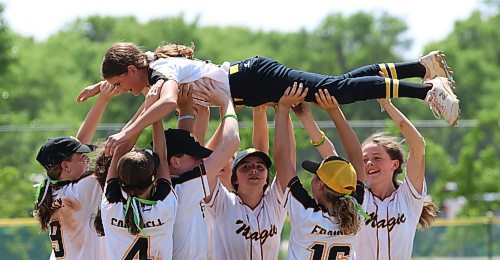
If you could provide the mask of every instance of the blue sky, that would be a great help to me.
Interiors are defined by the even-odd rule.
[[[478,7],[479,0],[422,0],[418,1],[398,0],[384,0],[380,1],[368,0],[296,0],[289,1],[279,0],[254,0],[248,1],[226,0],[183,0],[179,1],[163,0],[48,0],[41,1],[30,0],[0,0],[5,7],[4,16],[10,28],[19,33],[26,36],[32,36],[39,40],[43,40],[77,17],[86,17],[90,15],[102,15],[117,16],[132,15],[144,22],[154,18],[183,14],[187,21],[191,21],[199,15],[201,25],[236,25],[249,27],[253,29],[288,31],[295,31],[301,28],[311,29],[316,27],[329,13],[340,12],[346,15],[359,11],[372,12],[376,14],[386,12],[406,20],[409,27],[409,35],[414,41],[412,49],[405,56],[412,59],[418,57],[422,51],[423,45],[433,40],[439,40],[445,37],[451,31],[456,20],[465,19]]]

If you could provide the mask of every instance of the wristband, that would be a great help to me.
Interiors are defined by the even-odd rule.
[[[318,142],[314,142],[311,138],[311,144],[316,147],[321,146],[323,143],[324,145],[325,138],[325,134],[324,132],[320,130],[321,134],[321,137],[319,141]]]
[[[186,119],[193,119],[194,121],[195,117],[194,115],[187,114],[185,115],[179,116],[178,121],[180,121]]]
[[[238,120],[238,118],[236,114],[225,114],[222,119],[223,120],[229,117],[231,117],[237,120]]]

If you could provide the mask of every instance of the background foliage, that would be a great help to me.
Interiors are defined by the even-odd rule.
[[[405,21],[387,14],[375,15],[361,12],[348,16],[332,12],[316,29],[286,33],[271,31],[256,31],[241,27],[224,27],[200,26],[197,19],[187,23],[183,16],[160,18],[142,24],[135,17],[111,17],[93,16],[75,20],[47,39],[39,42],[11,31],[2,16],[3,7],[0,3],[0,218],[29,217],[32,209],[33,181],[44,172],[34,159],[40,145],[48,138],[60,135],[74,135],[94,100],[80,105],[74,101],[77,94],[83,87],[100,80],[100,63],[105,50],[115,41],[131,41],[152,51],[162,42],[196,44],[196,57],[219,63],[244,59],[255,55],[268,56],[290,67],[323,74],[340,74],[366,64],[401,61],[412,40],[404,36],[407,29]],[[427,142],[426,178],[430,193],[438,205],[446,198],[464,196],[468,202],[460,216],[484,216],[486,211],[492,210],[498,214],[500,203],[498,199],[485,199],[485,194],[500,194],[500,162],[500,107],[498,87],[500,83],[500,17],[498,0],[487,0],[485,10],[473,10],[467,19],[456,22],[452,32],[443,36],[441,41],[428,43],[425,52],[436,49],[443,50],[455,71],[456,92],[461,101],[462,119],[475,119],[477,123],[470,126],[463,125],[456,128],[424,128],[420,129]],[[143,100],[124,94],[111,102],[103,118],[102,123],[125,123]],[[374,100],[342,106],[349,120],[376,120],[387,119],[387,115],[379,112],[379,107]],[[401,99],[394,102],[412,120],[434,119],[428,108],[422,101]],[[298,127],[296,133],[299,162],[304,159],[319,159],[319,155],[312,148],[304,131]],[[241,130],[242,148],[251,145],[251,128]],[[379,128],[355,128],[361,140]],[[238,111],[243,122],[251,120],[251,110],[247,108]],[[313,109],[316,120],[328,120],[327,113]],[[149,131],[145,131],[138,144],[146,146],[149,142]],[[327,128],[327,134],[336,144],[340,144],[334,130]],[[445,185],[448,181],[457,183],[457,190],[445,191]],[[454,246],[438,248],[440,255],[451,252]],[[165,119],[166,127],[176,127],[171,116]],[[96,139],[105,138],[111,132],[99,131]],[[385,130],[396,133],[393,126],[389,121]],[[455,233],[447,232],[447,239],[453,240]],[[273,121],[273,111],[268,109],[269,120]],[[7,247],[15,250],[16,244]],[[210,127],[212,132],[216,125]]]

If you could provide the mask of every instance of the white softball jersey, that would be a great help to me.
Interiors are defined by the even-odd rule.
[[[142,215],[145,226],[143,230],[146,232],[146,236],[138,235],[133,235],[128,232],[128,228],[125,225],[124,202],[112,203],[108,202],[105,193],[102,198],[101,209],[102,220],[105,233],[104,251],[105,255],[104,259],[172,259],[172,238],[173,228],[177,205],[177,199],[176,195],[168,184],[169,189],[168,194],[163,200],[158,200],[156,205],[144,205],[139,209]],[[125,199],[127,198],[126,193],[122,192]],[[109,188],[106,185],[105,189]]]
[[[411,257],[413,242],[418,222],[423,208],[424,200],[427,191],[425,181],[421,195],[415,188],[406,176],[404,180],[399,186],[395,192],[383,200],[376,197],[369,189],[365,188],[365,194],[362,208],[371,216],[371,220],[364,220],[359,235],[359,244],[363,246],[357,248],[357,255],[359,259],[368,259],[381,260],[390,259],[394,260],[401,259],[410,259]]]
[[[315,260],[328,259],[356,259],[356,255],[355,250],[358,240],[355,235],[344,235],[340,229],[339,225],[335,217],[330,216],[326,210],[320,207],[304,188],[298,177],[294,177],[290,181],[285,192],[284,206],[289,213],[291,229],[288,247],[288,259],[298,260],[307,259]]]
[[[201,202],[204,197],[209,193],[209,188],[206,175],[202,175],[200,167],[196,167],[192,171],[184,173],[178,178],[174,180],[174,188],[178,197],[178,206],[173,231],[173,259],[182,260],[186,259],[199,260],[203,260],[208,259],[209,242]]]
[[[101,258],[101,246],[99,238],[93,225],[94,219],[97,213],[102,195],[102,190],[96,178],[92,175],[87,175],[76,181],[72,181],[63,186],[57,186],[53,187],[53,201],[52,208],[56,209],[49,223],[49,235],[52,245],[53,252],[50,259],[97,259]]]
[[[214,80],[215,82],[214,86],[219,87],[230,96],[229,76],[228,78],[230,62],[225,62],[219,66],[207,61],[187,59],[182,57],[170,57],[168,58],[161,58],[153,62],[149,66],[151,69],[160,73],[168,79],[176,81],[179,84],[186,83],[190,83],[205,77]],[[196,85],[193,85],[193,101],[198,104],[206,106],[211,104],[204,100],[198,95],[200,86]]]
[[[238,195],[227,190],[218,179],[217,184],[210,201],[205,204],[205,213],[210,215],[207,220],[214,220],[213,224],[208,226],[213,227],[212,234],[214,259],[277,259],[279,254],[281,233],[285,219],[286,211],[282,204],[282,195],[280,195],[279,187],[275,179],[269,188],[268,188],[259,204],[253,209],[244,204]]]

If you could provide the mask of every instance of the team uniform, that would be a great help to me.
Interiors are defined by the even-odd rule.
[[[421,195],[417,192],[407,176],[392,195],[380,201],[369,189],[365,188],[365,194],[362,208],[371,216],[371,220],[365,220],[361,225],[361,230],[359,234],[359,244],[363,246],[357,248],[357,255],[359,259],[372,259],[376,260],[391,259],[410,259],[411,257],[413,242],[418,222],[422,211],[426,194],[425,180]]]
[[[282,197],[280,194],[279,185],[274,181],[266,191],[260,203],[253,209],[244,204],[238,195],[227,190],[218,179],[217,184],[212,194],[210,201],[205,203],[205,213],[208,215],[207,220],[215,222],[208,224],[214,228],[212,232],[214,259],[277,259],[279,253],[281,232],[285,219],[286,211],[282,204]]]
[[[75,181],[60,181],[53,186],[52,194],[53,198],[52,208],[56,210],[52,216],[49,225],[49,235],[53,249],[50,259],[98,259],[102,258],[101,251],[101,241],[92,225],[94,219],[98,210],[102,194],[102,190],[96,178],[92,175],[87,174]]]
[[[209,190],[207,178],[202,172],[203,163],[199,166],[188,172],[184,173],[177,178],[173,178],[174,188],[178,197],[178,206],[173,231],[173,259],[191,259],[195,260],[208,258],[209,250],[211,247],[208,246],[209,241],[204,217],[201,206],[201,201],[207,194]]]
[[[316,202],[303,187],[298,177],[293,177],[290,181],[285,191],[284,206],[289,213],[290,219],[291,229],[288,247],[288,259],[295,259],[299,260],[304,259],[356,259],[356,255],[355,251],[358,239],[355,235],[344,235],[340,229],[337,219],[329,215],[327,210],[316,203]]]
[[[209,78],[213,80],[215,86],[220,88],[230,96],[231,95],[228,76],[229,72],[229,62],[226,62],[219,66],[206,61],[188,59],[180,57],[170,57],[165,59],[163,58],[156,60],[149,65],[150,69],[148,72],[150,85],[153,85],[157,81],[161,79],[166,80],[173,80],[180,84],[193,82],[202,78]],[[198,104],[209,106],[210,104],[202,99],[198,94],[199,86],[194,85],[193,92],[193,101]]]
[[[206,61],[194,60],[178,57],[162,58],[150,63],[149,82],[152,86],[157,80],[174,80],[179,83],[188,83],[206,77],[214,80],[214,85],[219,87],[232,97],[235,106],[258,106],[270,102],[278,102],[285,90],[295,82],[302,83],[310,89],[328,89],[330,94],[334,96],[341,105],[370,99],[385,98],[410,97],[424,99],[429,89],[423,87],[419,84],[408,82],[403,82],[395,79],[401,78],[420,77],[425,74],[425,70],[420,68],[418,62],[393,64],[389,63],[368,65],[339,76],[334,76],[311,73],[292,69],[268,58],[257,56],[236,62],[225,62],[219,66]],[[201,99],[196,92],[201,87],[195,85],[193,89],[193,97],[196,103],[206,106],[210,104]],[[311,102],[316,102],[314,94],[318,91],[309,91],[304,100]],[[384,71],[389,78],[379,77],[379,71]]]
[[[105,194],[121,194],[126,200],[127,194],[121,190],[121,186],[107,184],[105,188],[106,192],[102,197],[101,208],[102,221],[105,232],[105,255],[104,259],[172,259],[172,234],[177,205],[177,198],[175,193],[172,189],[170,182],[166,180],[161,182],[157,181],[157,185],[155,193],[150,200],[158,203],[155,205],[143,205],[140,209],[145,226],[143,230],[146,232],[146,236],[130,234],[124,220],[125,217],[123,200],[116,203],[109,202]],[[119,201],[121,198],[113,198],[112,201]]]

